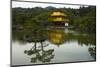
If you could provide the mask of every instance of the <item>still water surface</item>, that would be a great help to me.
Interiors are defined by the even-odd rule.
[[[50,30],[48,33],[48,39],[44,40],[46,41],[38,42],[25,42],[17,40],[12,41],[12,65],[22,65],[33,64],[37,64],[54,63],[67,62],[84,61],[94,61],[96,58],[96,52],[95,52],[96,50],[95,35],[92,35],[80,33],[76,33],[75,31],[71,31],[66,29],[67,30]]]

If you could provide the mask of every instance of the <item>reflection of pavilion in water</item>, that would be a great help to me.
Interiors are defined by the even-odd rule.
[[[36,42],[30,50],[25,50],[24,53],[30,56],[32,56],[32,57],[30,62],[35,63],[39,61],[44,62],[42,63],[50,62],[52,58],[53,59],[54,58],[53,51],[54,53],[54,49],[53,49],[44,50],[44,47],[46,47],[50,44],[46,44],[45,42],[45,44],[42,42],[40,42],[41,45],[38,44],[37,46]],[[39,45],[39,46],[38,47],[38,45]]]
[[[54,53],[53,55],[54,49],[49,48],[51,49],[45,49],[46,46],[47,48],[49,44],[47,44],[43,41],[39,40],[41,41],[37,41],[35,42],[34,40],[34,44],[32,48],[29,49],[31,50],[25,50],[24,53],[30,56],[32,56],[31,61],[31,62],[35,63],[39,61],[43,62],[44,63],[50,62],[54,57]],[[52,29],[48,31],[47,30],[48,36],[49,41],[58,46],[65,42],[65,34],[64,29],[53,29],[52,31]],[[40,44],[39,45],[39,43],[40,43]]]
[[[62,29],[60,30],[61,29],[52,29],[54,30],[49,30],[48,37],[49,41],[55,45],[59,46],[63,44],[65,41],[65,37],[66,39],[65,35],[66,35],[63,28],[63,31]]]
[[[48,35],[48,40],[52,43],[54,44],[52,45],[56,45],[59,46],[64,44],[62,43],[66,43],[64,42],[74,40],[75,42],[75,40],[79,42],[77,43],[81,46],[82,45],[90,46],[88,45],[94,45],[95,47],[95,41],[93,40],[95,40],[93,36],[92,38],[90,37],[79,35],[74,35],[69,33],[65,33],[65,29],[52,29],[47,31]],[[30,58],[32,63],[37,63],[39,61],[43,63],[47,63],[52,61],[51,60],[54,58],[55,55],[53,54],[54,50],[54,49],[49,48],[51,49],[45,49],[46,46],[47,48],[49,44],[46,44],[45,41],[39,41],[41,42],[37,41],[39,42],[34,42],[32,49],[31,47],[30,50],[25,50],[24,53],[32,57],[33,58]],[[89,47],[88,50],[89,53],[91,57],[95,60],[96,58],[96,49],[94,46],[93,48]],[[89,40],[91,41],[88,41]]]

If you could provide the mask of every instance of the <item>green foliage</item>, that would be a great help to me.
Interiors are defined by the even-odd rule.
[[[50,19],[50,14],[54,11],[60,10],[60,11],[65,13],[67,16],[66,18],[69,19],[69,26],[73,26],[75,30],[82,31],[80,32],[95,33],[96,31],[96,7],[94,6],[83,7],[83,6],[78,9],[64,8],[57,8],[49,6],[50,7],[43,8],[39,7],[29,8],[13,8],[12,11],[12,27],[13,31],[14,31],[22,29],[27,32],[31,32],[37,29],[37,30],[40,29],[45,29],[49,24],[50,26],[50,21],[53,19]]]
[[[73,24],[76,30],[78,30],[82,32],[92,33],[96,33],[96,8],[94,7],[85,7],[87,8],[83,7],[84,8],[81,7],[79,11],[81,12],[76,16],[75,17],[73,20],[73,23],[75,24]],[[83,11],[82,12],[82,10],[83,10]]]

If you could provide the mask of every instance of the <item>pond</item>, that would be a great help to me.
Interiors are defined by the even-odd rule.
[[[92,35],[83,33],[79,33],[72,30],[64,29],[51,29],[53,30],[48,30],[47,33],[49,35],[45,35],[46,37],[46,39],[42,41],[34,42],[21,41],[17,39],[16,39],[12,40],[12,65],[21,65],[34,64],[38,64],[55,63],[71,62],[84,61],[95,61],[96,59],[96,39],[95,35]],[[24,34],[16,34],[16,37],[18,38]]]

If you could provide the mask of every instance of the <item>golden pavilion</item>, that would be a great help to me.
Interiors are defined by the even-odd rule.
[[[51,14],[51,18],[52,20],[51,21],[54,27],[55,26],[68,26],[68,23],[69,19],[68,21],[67,16],[62,12],[56,11]]]

